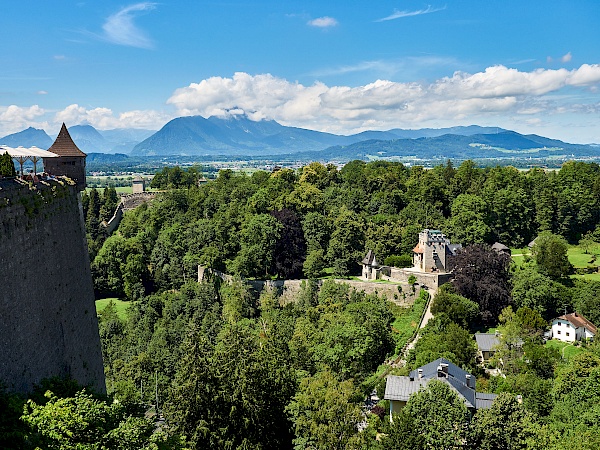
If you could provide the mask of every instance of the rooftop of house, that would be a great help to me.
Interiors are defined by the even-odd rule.
[[[440,358],[432,362],[410,372],[409,376],[397,376],[389,375],[386,381],[385,400],[408,401],[411,395],[419,390],[422,386],[426,386],[431,380],[438,380],[448,384],[464,401],[467,407],[473,409],[489,408],[496,395],[494,394],[477,393],[475,377],[444,358]]]
[[[87,155],[80,150],[76,145],[72,139],[69,133],[65,124],[63,123],[60,131],[56,139],[52,145],[48,150],[53,153],[62,157],[86,157]]]
[[[570,314],[566,314],[554,320],[560,319],[565,320],[572,324],[576,328],[584,327],[594,334],[598,333],[597,332],[597,327],[584,317],[576,312]]]
[[[368,265],[376,267],[379,266],[374,253],[372,250],[368,250],[368,251],[365,257],[363,258],[362,263],[364,265]]]
[[[499,252],[501,251],[506,252],[506,251],[510,252],[510,248],[503,244],[498,242],[495,242],[492,246],[491,248],[496,251]]]
[[[475,336],[476,342],[479,350],[483,352],[484,351],[488,352],[494,350],[499,344],[499,336],[495,333],[476,333]]]

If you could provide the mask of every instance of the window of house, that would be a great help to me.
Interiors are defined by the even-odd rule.
[[[557,325],[560,326],[563,324],[560,322],[558,322]]]
[[[570,336],[570,333],[568,332],[566,332],[566,336]]]
[[[558,329],[557,334],[559,334],[560,336],[561,332],[560,329],[559,331]]]

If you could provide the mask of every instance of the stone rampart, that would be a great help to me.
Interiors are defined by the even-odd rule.
[[[55,376],[70,376],[83,385],[89,385],[99,392],[106,392],[99,334],[80,197],[75,186],[64,179],[38,183],[34,187],[17,180],[0,180],[0,379],[12,391],[27,392],[43,378]]]
[[[121,202],[125,211],[129,210],[134,209],[139,206],[143,203],[152,201],[156,196],[159,192],[144,192],[140,193],[126,194],[121,196]]]
[[[440,273],[422,272],[409,268],[400,268],[385,266],[383,266],[380,270],[379,278],[383,280],[398,282],[407,283],[410,276],[415,276],[417,284],[427,287],[429,289],[437,290],[442,284],[449,282],[452,278],[452,273]]]
[[[408,306],[413,304],[415,293],[413,293],[411,287],[407,284],[384,283],[371,281],[364,281],[340,279],[335,279],[334,282],[346,284],[357,291],[363,291],[367,294],[375,294],[382,296],[395,303],[402,306]],[[287,299],[297,298],[297,295],[300,291],[303,280],[246,280],[258,294],[267,286],[276,290],[285,303]],[[323,280],[318,280],[319,287],[323,284]],[[416,295],[419,293],[417,288]]]
[[[414,304],[415,296],[419,295],[420,288],[417,288],[414,293],[412,289],[407,283],[386,283],[370,281],[364,281],[340,279],[334,279],[338,283],[345,283],[357,291],[363,291],[367,294],[375,294],[386,297],[389,300],[401,306],[408,306]],[[301,290],[302,283],[308,280],[250,280],[244,279],[243,281],[252,287],[258,296],[267,287],[274,289],[280,297],[282,303],[286,303],[295,299]],[[235,278],[220,271],[202,266],[198,266],[198,282],[204,281],[207,274],[209,273],[222,279],[229,282]],[[317,280],[318,286],[322,285],[324,280]]]

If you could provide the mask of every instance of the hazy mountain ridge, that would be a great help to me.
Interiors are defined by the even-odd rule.
[[[497,127],[483,127],[475,125],[435,129],[394,129],[386,131],[367,131],[347,136],[282,125],[273,120],[254,121],[243,115],[225,117],[186,116],[173,119],[155,133],[149,130],[129,129],[97,130],[89,125],[77,125],[68,129],[79,149],[89,154],[94,153],[129,154],[134,157],[160,156],[221,157],[238,157],[261,158],[273,156],[289,156],[302,159],[337,159],[344,160],[380,157],[458,158],[462,159],[522,157],[540,157],[565,155],[584,156],[599,156],[598,146],[571,144],[537,135],[524,135]],[[28,129],[0,139],[0,143],[14,147],[21,145],[48,148],[53,140],[42,130]]]
[[[319,153],[321,158],[366,159],[373,156],[384,157],[402,157],[413,156],[421,158],[434,158],[439,157],[465,159],[490,158],[525,157],[541,157],[574,154],[578,156],[598,156],[598,149],[590,145],[571,144],[535,135],[524,135],[511,131],[504,131],[493,134],[475,134],[468,136],[449,134],[433,137],[425,137],[413,139],[379,140],[372,140],[355,143],[347,146],[336,146],[328,148]],[[310,155],[299,155],[310,159]]]
[[[68,129],[71,136],[78,147],[85,153],[129,153],[133,149],[135,145],[155,133],[153,130],[133,129],[124,129],[98,130],[89,125],[75,125]],[[43,149],[47,149],[52,145],[55,135],[50,136],[43,130],[30,127],[20,132],[7,135],[0,139],[0,143],[12,147],[19,147],[17,146],[30,147],[35,146]]]
[[[345,146],[372,139],[381,140],[392,140],[402,138],[412,138],[433,137],[449,134],[459,134],[470,135],[506,131],[497,127],[485,127],[475,126],[413,130],[395,129],[384,131],[366,131],[348,136],[329,133],[282,125],[272,120],[254,121],[243,115],[225,117],[216,117],[189,116],[173,119],[160,130],[136,146],[131,155],[195,155],[199,156],[210,155],[235,155],[246,154],[250,156],[260,156],[280,154],[293,154],[300,152],[321,151],[333,146]]]
[[[0,145],[3,144],[10,147],[17,147],[21,146],[26,147],[31,147],[35,146],[41,149],[47,149],[52,145],[53,141],[51,137],[42,129],[37,129],[30,127],[22,131],[4,136],[5,137],[0,138]]]

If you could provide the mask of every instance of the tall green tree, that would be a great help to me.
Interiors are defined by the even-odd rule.
[[[493,402],[491,408],[478,410],[471,423],[472,435],[469,440],[469,448],[481,450],[527,450],[531,442],[536,440],[539,429],[535,416],[526,410],[517,400],[513,394],[501,393]]]
[[[564,278],[572,272],[573,266],[569,261],[567,255],[568,245],[564,238],[545,232],[536,237],[532,252],[538,268],[541,272],[553,279],[559,279]]]
[[[0,156],[0,176],[9,177],[13,177],[17,175],[15,169],[14,164],[10,155],[6,152]]]
[[[358,263],[362,258],[362,253],[364,249],[364,240],[363,223],[362,218],[346,208],[341,208],[333,224],[334,229],[328,247],[327,254],[327,258],[333,266],[335,276],[346,276],[358,268]]]
[[[298,390],[287,409],[293,423],[295,435],[294,443],[295,449],[336,450],[346,449],[348,444],[357,433],[357,424],[363,419],[359,404],[361,396],[354,386],[352,380],[339,382],[333,373],[327,370],[310,377],[304,378],[301,382]]]
[[[439,381],[433,380],[410,397],[405,407],[407,413],[413,418],[415,426],[415,432],[423,436],[426,443],[426,448],[433,449],[462,449],[467,433],[467,428],[469,420],[469,414],[465,405],[454,390],[447,384]]]

